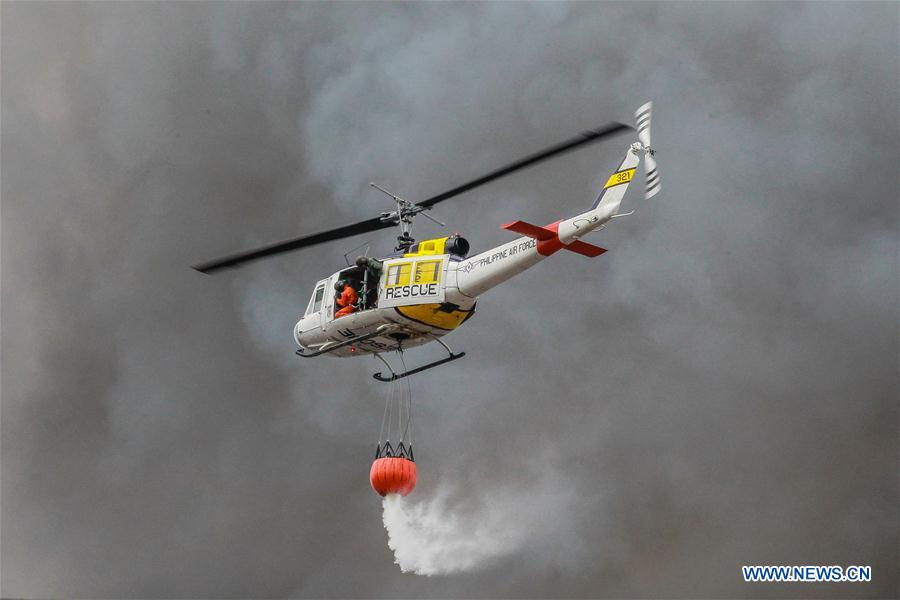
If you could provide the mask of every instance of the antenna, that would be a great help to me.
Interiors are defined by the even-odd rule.
[[[364,256],[368,257],[370,246],[370,241],[366,241],[358,246],[351,249],[346,253],[343,256],[348,267],[353,266],[349,261],[348,256],[349,255],[356,250],[365,246],[366,248],[365,253],[364,251]]]

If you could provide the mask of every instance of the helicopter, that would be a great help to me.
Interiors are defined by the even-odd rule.
[[[373,187],[391,197],[397,208],[366,220],[209,261],[191,267],[207,275],[286,252],[396,226],[401,230],[393,253],[377,258],[361,256],[355,262],[316,283],[304,313],[292,330],[300,357],[311,358],[321,356],[346,357],[373,355],[387,366],[388,374],[376,373],[373,378],[388,383],[464,357],[466,352],[455,352],[441,339],[473,318],[479,296],[562,249],[588,257],[598,257],[607,250],[580,239],[614,219],[634,214],[618,212],[642,156],[646,159],[645,197],[649,199],[661,190],[650,134],[652,102],[645,103],[635,113],[638,141],[630,144],[625,155],[587,211],[543,226],[519,220],[501,225],[504,230],[515,233],[520,237],[469,257],[470,243],[458,234],[416,242],[411,233],[414,219],[419,214],[444,226],[426,212],[439,203],[477,187],[577,148],[634,130],[629,125],[613,122],[528,156],[433,197],[414,204],[372,183]],[[398,374],[382,355],[395,351],[399,352],[434,341],[443,347],[448,356]]]

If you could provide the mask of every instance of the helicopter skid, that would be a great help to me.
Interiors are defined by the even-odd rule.
[[[456,354],[451,354],[447,357],[407,371],[398,374],[391,371],[391,375],[388,377],[383,376],[381,372],[373,374],[373,378],[379,381],[386,382],[391,382],[441,365],[458,359],[463,357],[467,354],[464,351]]]
[[[437,337],[433,337],[434,341],[438,342],[448,353],[448,357],[441,359],[401,373],[396,373],[390,365],[380,354],[376,353],[374,355],[385,364],[390,372],[390,377],[384,377],[381,372],[373,374],[373,378],[379,381],[386,382],[391,382],[456,360],[465,356],[466,352],[454,353],[451,348]]]

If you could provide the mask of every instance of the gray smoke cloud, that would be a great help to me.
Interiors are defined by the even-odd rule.
[[[6,597],[896,597],[898,593],[898,162],[898,16],[895,4],[519,3],[4,3],[1,7],[2,258],[2,485],[1,594]],[[653,134],[664,192],[646,203],[636,182],[624,203],[637,214],[617,221],[589,240],[611,250],[600,258],[557,255],[483,297],[477,317],[446,340],[470,356],[412,381],[419,484],[408,503],[435,504],[464,531],[503,514],[490,537],[514,540],[470,573],[420,577],[399,570],[382,523],[382,506],[366,482],[385,392],[369,376],[381,366],[370,358],[299,362],[290,332],[316,281],[344,263],[341,255],[366,237],[310,250],[211,278],[186,267],[209,258],[386,211],[386,199],[366,186],[372,180],[412,200],[432,195],[505,162],[611,120],[625,121],[646,100],[654,100]],[[496,226],[515,218],[547,223],[587,207],[631,140],[622,137],[474,191],[433,211],[481,250],[510,238]],[[742,564],[862,564],[874,567],[870,584],[748,585],[739,578]],[[406,357],[410,364],[440,355],[428,347]],[[394,244],[385,232],[368,240],[382,252]],[[447,231],[420,219],[419,238]]]

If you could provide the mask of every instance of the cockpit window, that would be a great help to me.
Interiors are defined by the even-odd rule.
[[[321,309],[322,303],[324,296],[324,292],[325,288],[324,284],[320,284],[316,289],[310,301],[306,314],[309,314],[317,312]]]

